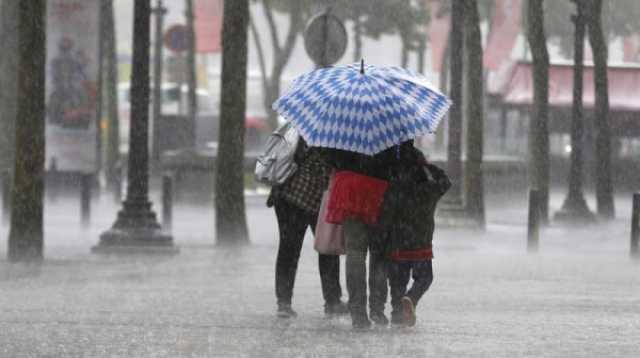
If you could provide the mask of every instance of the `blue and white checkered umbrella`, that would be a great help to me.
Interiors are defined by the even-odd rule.
[[[291,122],[310,146],[340,149],[369,155],[373,155],[397,144],[435,131],[439,122],[449,109],[451,102],[447,97],[432,87],[424,76],[399,67],[377,67],[360,64],[319,69],[299,77],[295,80],[290,89],[273,104],[273,108],[282,116]]]

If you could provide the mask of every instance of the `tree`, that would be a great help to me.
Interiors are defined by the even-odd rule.
[[[246,107],[247,51],[247,41],[249,16],[249,0],[224,1],[224,12],[222,40],[222,63],[220,125],[219,141],[215,188],[216,230],[216,236],[218,244],[243,244],[249,242],[245,209],[243,164],[244,160],[244,139],[245,131],[244,122]]]
[[[544,17],[543,0],[528,0],[527,23],[528,28],[527,35],[533,59],[534,101],[529,134],[530,138],[530,153],[531,157],[529,166],[530,180],[533,186],[539,190],[541,203],[540,214],[543,222],[547,222],[549,214],[549,190],[550,172],[548,118],[549,114],[549,59],[544,24]]]
[[[0,168],[5,169],[12,168],[15,150],[15,129],[18,95],[17,87],[18,79],[18,48],[19,44],[18,40],[19,36],[18,25],[18,1],[4,0],[0,2],[0,41],[3,45],[3,53],[0,59]]]
[[[453,102],[449,113],[448,142],[447,160],[448,172],[452,180],[452,186],[448,193],[446,199],[454,211],[462,207],[462,190],[461,186],[462,174],[462,160],[461,156],[462,138],[463,97],[464,43],[464,12],[465,8],[464,3],[465,0],[453,0],[451,13],[450,56],[450,85],[449,89],[450,97]]]
[[[365,33],[370,37],[377,38],[383,34],[398,34],[401,40],[402,45],[401,60],[401,65],[407,68],[410,52],[418,51],[421,48],[419,40],[427,35],[422,30],[428,25],[430,17],[428,7],[417,4],[413,1],[409,0],[375,0],[373,5],[369,8],[370,13],[364,22]]]
[[[626,36],[631,34],[640,32],[640,24],[637,20],[640,16],[640,1],[634,0],[603,0],[601,8],[601,26],[604,30],[604,39],[611,39]],[[546,17],[545,18],[545,25],[550,41],[556,42],[559,46],[560,51],[562,55],[568,58],[573,58],[573,29],[570,22],[566,21],[571,15],[573,7],[570,1],[547,1],[545,4]]]
[[[260,34],[252,20],[250,23],[252,33],[256,46],[263,80],[264,104],[265,109],[268,115],[268,122],[273,129],[277,126],[277,113],[271,109],[271,105],[280,96],[282,75],[296,44],[298,36],[303,28],[304,24],[303,1],[297,0],[261,0],[262,8],[268,23],[273,56],[271,69],[267,72],[267,61],[264,55],[262,39]],[[289,27],[286,33],[284,42],[281,42],[277,24],[274,17],[274,10],[288,11],[289,15]]]
[[[353,53],[352,57],[354,62],[359,62],[362,58],[363,37],[365,36],[365,21],[379,0],[333,0],[330,11],[343,20],[350,21],[352,24],[352,29]]]
[[[608,114],[609,110],[608,78],[607,73],[607,60],[608,54],[606,41],[602,27],[602,0],[589,0],[587,9],[589,41],[593,50],[594,67],[595,113],[597,130],[596,135],[596,189],[597,211],[600,216],[607,219],[613,219],[615,215],[613,192],[611,161],[611,132]]]
[[[466,202],[466,208],[468,217],[478,223],[479,227],[484,227],[485,223],[483,176],[482,170],[483,150],[484,114],[483,106],[484,96],[482,37],[478,9],[475,0],[464,0],[465,40],[465,55],[467,59],[466,74],[467,105],[466,109],[467,113],[467,136],[465,176]]]
[[[45,145],[45,97],[46,25],[45,21],[46,1],[42,0],[19,1],[18,17],[20,42],[18,51],[19,55],[18,86],[18,99],[17,118],[21,118],[16,123],[16,147],[14,177],[12,192],[12,211],[8,253],[10,261],[40,261],[43,256],[43,201]]]

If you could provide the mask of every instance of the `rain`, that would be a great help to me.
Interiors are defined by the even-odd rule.
[[[0,357],[637,357],[640,316],[640,103],[634,94],[640,90],[640,2],[625,0],[0,0],[0,184]]]

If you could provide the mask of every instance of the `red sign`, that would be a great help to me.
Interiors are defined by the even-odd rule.
[[[194,23],[196,38],[196,52],[201,53],[217,53],[221,51],[221,38],[223,14],[223,0],[195,0],[194,9]]]

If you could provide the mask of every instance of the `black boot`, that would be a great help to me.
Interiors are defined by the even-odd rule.
[[[290,304],[278,304],[277,315],[277,317],[282,318],[294,318],[298,315],[297,314],[292,308]]]
[[[385,315],[383,311],[379,310],[371,310],[370,313],[370,319],[377,325],[383,326],[387,326],[389,324],[389,320],[388,319]]]
[[[366,330],[370,328],[372,324],[371,323],[366,314],[362,315],[352,315],[352,325],[353,329],[358,330]]]
[[[345,315],[349,313],[349,310],[347,304],[341,301],[339,301],[335,303],[325,303],[324,309],[325,315],[325,316],[329,317],[340,316]]]

